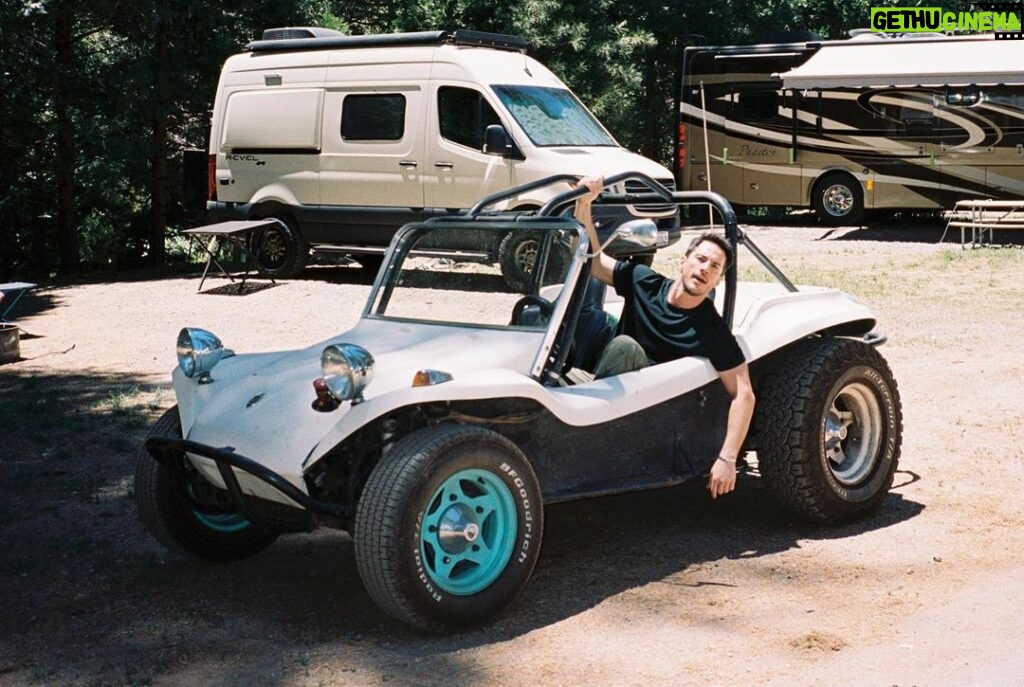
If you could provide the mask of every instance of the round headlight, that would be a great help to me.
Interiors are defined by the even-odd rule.
[[[362,392],[372,379],[374,362],[372,355],[365,349],[357,345],[341,343],[328,346],[323,350],[321,357],[322,373],[332,396],[339,401],[352,400],[356,402],[361,400]]]
[[[183,328],[178,335],[176,351],[179,366],[184,374],[190,378],[199,376],[199,381],[209,381],[209,373],[224,355],[225,351],[219,338],[210,332],[199,328]]]

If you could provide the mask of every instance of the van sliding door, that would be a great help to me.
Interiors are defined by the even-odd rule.
[[[423,187],[424,160],[423,127],[424,94],[419,85],[389,84],[385,87],[328,89],[325,103],[323,149],[321,164],[321,196],[324,212],[333,226],[331,242],[357,245],[387,245],[396,227],[409,221],[422,219],[424,202]]]

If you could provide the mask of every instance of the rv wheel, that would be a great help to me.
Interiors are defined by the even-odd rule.
[[[274,278],[289,278],[297,276],[305,268],[309,255],[309,250],[296,227],[287,219],[280,217],[271,217],[278,220],[277,224],[266,227],[257,231],[252,240],[252,250],[259,273],[264,276]]]
[[[832,226],[846,226],[858,224],[864,216],[864,198],[860,183],[847,173],[830,173],[821,178],[814,187],[812,199],[815,211],[823,223]]]

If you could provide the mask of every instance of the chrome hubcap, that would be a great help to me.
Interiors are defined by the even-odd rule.
[[[441,517],[438,527],[438,540],[443,551],[450,554],[458,554],[463,552],[477,540],[480,534],[480,527],[475,521],[475,515],[465,504],[457,504],[448,508]]]
[[[831,472],[841,484],[852,487],[861,483],[872,475],[879,458],[884,427],[881,406],[875,392],[867,385],[857,382],[843,387],[836,395],[829,406],[824,422],[823,447]]]
[[[853,194],[850,188],[843,184],[833,184],[826,188],[823,195],[823,204],[826,211],[831,215],[837,217],[841,217],[846,215],[852,210],[854,202]]]

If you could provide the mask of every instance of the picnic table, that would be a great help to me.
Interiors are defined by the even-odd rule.
[[[1024,201],[982,199],[978,200],[959,200],[955,205],[940,241],[944,239],[950,228],[959,228],[961,235],[961,247],[965,247],[967,230],[971,232],[971,246],[983,245],[987,233],[989,245],[993,243],[993,232],[997,229],[1005,229],[1024,230]]]

